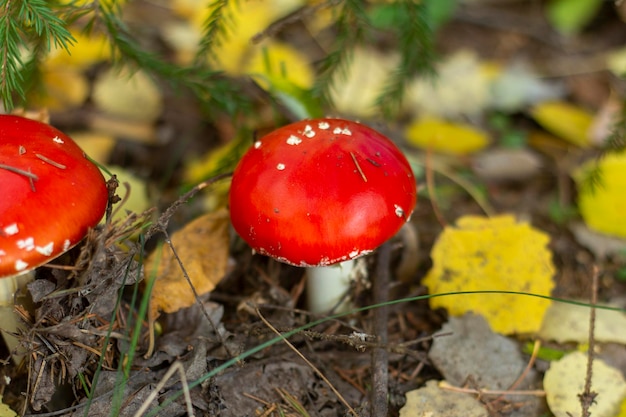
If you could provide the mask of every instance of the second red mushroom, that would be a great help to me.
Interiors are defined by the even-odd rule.
[[[325,267],[351,260],[371,252],[394,235],[410,217],[416,204],[416,187],[414,175],[406,158],[393,142],[380,133],[360,123],[341,119],[324,118],[297,122],[278,129],[259,139],[240,161],[234,172],[230,195],[231,221],[236,231],[255,251],[289,264],[305,267]],[[321,282],[319,278],[308,276],[309,309],[319,312],[332,308],[346,290],[345,285],[337,295],[327,283]]]

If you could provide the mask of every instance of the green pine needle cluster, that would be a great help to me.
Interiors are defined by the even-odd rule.
[[[22,1],[0,0],[0,65],[0,95],[5,109],[12,109],[14,105],[14,97],[16,93],[23,102],[25,98],[25,91],[26,75],[42,54],[48,52],[52,46],[67,49],[74,41],[64,20],[65,10],[57,6],[54,10],[46,0],[26,0]]]
[[[400,63],[388,81],[382,93],[377,100],[377,105],[385,117],[389,118],[398,112],[403,100],[406,87],[409,81],[417,75],[434,75],[434,49],[432,33],[426,18],[427,9],[424,2],[416,4],[414,0],[397,0],[396,5],[396,10],[393,21],[396,32],[398,48],[400,55]]]
[[[360,0],[343,0],[339,4],[334,6],[338,14],[335,25],[337,34],[334,43],[333,48],[319,64],[317,79],[313,90],[313,94],[327,104],[331,103],[331,90],[338,74],[340,79],[345,79],[352,52],[356,46],[362,43],[366,40],[367,29],[371,24],[364,8],[364,2]]]
[[[229,25],[233,24],[228,12],[231,0],[208,0],[209,15],[204,24],[202,37],[192,65],[183,67],[168,61],[153,51],[145,51],[124,21],[119,3],[114,0],[73,1],[65,2],[38,0],[0,0],[0,41],[3,45],[0,51],[0,95],[6,112],[19,105],[25,105],[29,92],[38,88],[40,64],[52,48],[69,48],[75,41],[69,30],[71,24],[89,34],[96,30],[104,32],[110,41],[114,64],[145,71],[157,78],[170,83],[176,89],[182,87],[192,92],[207,113],[225,112],[232,115],[246,112],[251,109],[252,99],[243,92],[240,83],[211,68],[210,64],[214,49],[229,37]],[[303,6],[303,10],[313,13],[325,8],[333,10],[335,18],[332,28],[334,40],[330,50],[317,67],[317,79],[311,96],[327,105],[331,105],[330,94],[334,82],[344,76],[355,46],[375,39],[377,28],[370,22],[370,4],[362,0],[329,0],[325,3]],[[377,105],[388,116],[399,108],[407,81],[417,73],[431,71],[433,58],[431,32],[425,18],[423,2],[415,0],[397,0],[391,5],[396,9],[394,25],[384,30],[394,32],[402,59],[398,68],[389,78],[386,89],[381,94]]]

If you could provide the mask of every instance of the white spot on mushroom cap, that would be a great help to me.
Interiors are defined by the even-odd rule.
[[[255,141],[254,146],[255,149],[259,149],[261,147],[262,143],[261,141]]]
[[[404,218],[405,216],[405,212],[403,208],[396,204],[394,204],[395,214],[400,218]]]
[[[348,128],[344,128],[336,127],[333,131],[334,134],[342,134],[347,136],[351,136],[352,134],[352,133]]]
[[[43,246],[36,246],[35,249],[37,252],[45,256],[51,256],[53,252],[54,244],[54,242],[50,241],[47,245]]]
[[[287,139],[286,143],[290,145],[299,145],[302,141],[303,140],[294,135],[292,135]]]
[[[23,271],[28,267],[28,263],[27,263],[19,259],[15,261],[15,270],[19,272],[22,271]]]
[[[53,139],[54,142],[57,143],[62,144],[64,143],[63,139],[58,136],[55,136]]]
[[[277,164],[276,168],[281,171],[285,169],[286,165],[282,163],[278,163],[280,164]]]
[[[64,242],[63,247],[63,252],[66,252],[71,247],[71,243],[69,239],[68,241],[67,238]]]
[[[328,122],[323,121],[318,123],[318,127],[323,130],[325,130],[329,129],[330,126]]]
[[[0,256],[5,256],[6,254],[6,252],[5,251],[0,249]]]
[[[24,249],[22,250],[30,251],[34,249],[35,248],[34,239],[33,237],[27,237],[29,238],[17,240],[16,245],[19,249]]]
[[[310,138],[314,137],[316,133],[310,125],[306,125],[303,133],[306,137]]]
[[[9,236],[13,235],[19,232],[19,229],[16,223],[14,223],[4,227],[4,233]]]

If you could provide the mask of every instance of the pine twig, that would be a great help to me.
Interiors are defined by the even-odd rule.
[[[413,0],[396,0],[395,5],[398,9],[395,14],[394,28],[398,39],[398,50],[400,57],[400,62],[394,72],[390,77],[380,96],[376,100],[376,104],[385,117],[389,118],[398,112],[402,103],[408,83],[418,74],[430,76],[434,75],[434,52],[433,35],[426,18],[426,9],[425,2],[417,2]]]
[[[346,71],[352,56],[351,51],[359,44],[365,41],[366,37],[366,29],[370,23],[364,8],[364,3],[360,0],[340,0],[341,7],[338,7],[338,17],[335,25],[337,33],[334,43],[333,48],[321,62],[318,71],[318,75],[313,90],[313,95],[319,98],[326,103],[332,103],[330,92],[334,86],[334,82],[340,80],[345,79],[347,75]]]

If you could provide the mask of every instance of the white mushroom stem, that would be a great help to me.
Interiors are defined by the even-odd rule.
[[[7,347],[11,353],[13,361],[17,364],[21,362],[26,352],[16,336],[20,331],[24,329],[24,324],[14,309],[15,295],[19,289],[25,287],[28,283],[34,279],[34,269],[25,273],[4,278],[0,278],[0,331]]]
[[[307,268],[307,302],[309,311],[313,313],[323,313],[332,310],[336,313],[346,312],[350,309],[351,304],[346,295],[349,289],[354,273],[355,260],[349,260],[338,264],[324,267],[311,267]],[[345,301],[340,302],[345,297]]]

